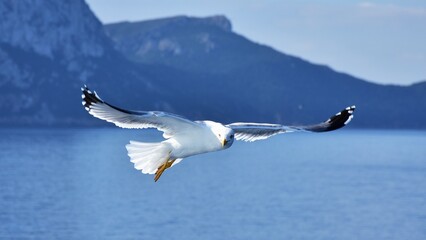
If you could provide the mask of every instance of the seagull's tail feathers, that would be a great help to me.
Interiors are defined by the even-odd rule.
[[[160,167],[168,161],[172,160],[174,159],[170,159],[170,155],[172,148],[169,143],[164,142],[152,143],[147,143],[134,141],[130,141],[126,146],[130,160],[134,165],[135,169],[142,171],[142,173],[147,174],[155,174]]]

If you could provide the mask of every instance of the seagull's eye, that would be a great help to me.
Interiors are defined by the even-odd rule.
[[[231,140],[234,136],[235,135],[230,135]]]
[[[218,134],[219,137],[221,137],[221,134]]]

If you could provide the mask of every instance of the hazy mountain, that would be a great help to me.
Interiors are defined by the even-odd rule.
[[[141,22],[125,22],[106,25],[107,33],[116,44],[116,48],[134,62],[163,64],[199,77],[191,82],[193,89],[205,91],[204,95],[213,98],[221,98],[238,105],[223,107],[222,114],[232,115],[235,110],[239,113],[235,116],[240,120],[288,122],[292,123],[313,122],[323,118],[328,114],[348,105],[356,104],[358,108],[354,125],[361,127],[426,127],[426,92],[423,84],[417,84],[408,87],[379,85],[342,73],[334,71],[328,67],[310,63],[302,59],[281,53],[269,47],[251,41],[233,32],[230,21],[221,15],[207,18],[175,17]],[[243,106],[249,104],[250,113],[238,111],[238,106]]]
[[[144,93],[144,97],[154,98],[159,95],[160,102],[155,103],[161,105],[161,94],[148,90],[155,87],[152,83],[152,79],[144,71],[143,66],[139,65],[136,67],[113,48],[113,45],[105,33],[102,25],[90,10],[83,0],[62,1],[46,0],[20,0],[18,1],[0,1],[0,68],[0,122],[3,126],[18,125],[57,125],[82,124],[93,122],[82,109],[79,89],[85,83],[103,90],[108,89],[107,93],[115,89],[135,89]],[[117,90],[116,97],[123,97],[129,94]]]
[[[345,74],[338,73],[327,67],[313,64],[299,58],[283,54],[269,47],[257,44],[233,32],[230,21],[222,16],[203,18],[178,17],[134,23],[121,23],[102,26],[83,0],[64,1],[42,0],[22,0],[18,1],[0,1],[0,96],[0,126],[18,126],[111,125],[92,118],[82,108],[79,87],[84,84],[97,90],[103,98],[114,104],[133,109],[164,110],[187,116],[193,119],[212,119],[225,122],[238,121],[267,121],[287,123],[307,123],[320,121],[344,107],[355,103],[358,108],[353,126],[366,127],[426,127],[425,84],[421,83],[409,87],[385,86],[370,83]]]

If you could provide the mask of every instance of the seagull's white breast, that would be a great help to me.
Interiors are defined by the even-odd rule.
[[[223,149],[222,144],[213,132],[209,126],[203,125],[198,129],[184,132],[185,133],[176,134],[171,138],[165,141],[170,143],[174,150],[170,153],[172,158],[183,158],[194,155],[221,150]]]

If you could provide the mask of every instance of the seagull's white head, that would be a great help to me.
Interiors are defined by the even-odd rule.
[[[210,125],[212,131],[221,143],[223,149],[229,148],[233,143],[234,139],[234,131],[230,128],[223,125],[219,123],[213,123],[215,124],[210,123],[209,125]]]

